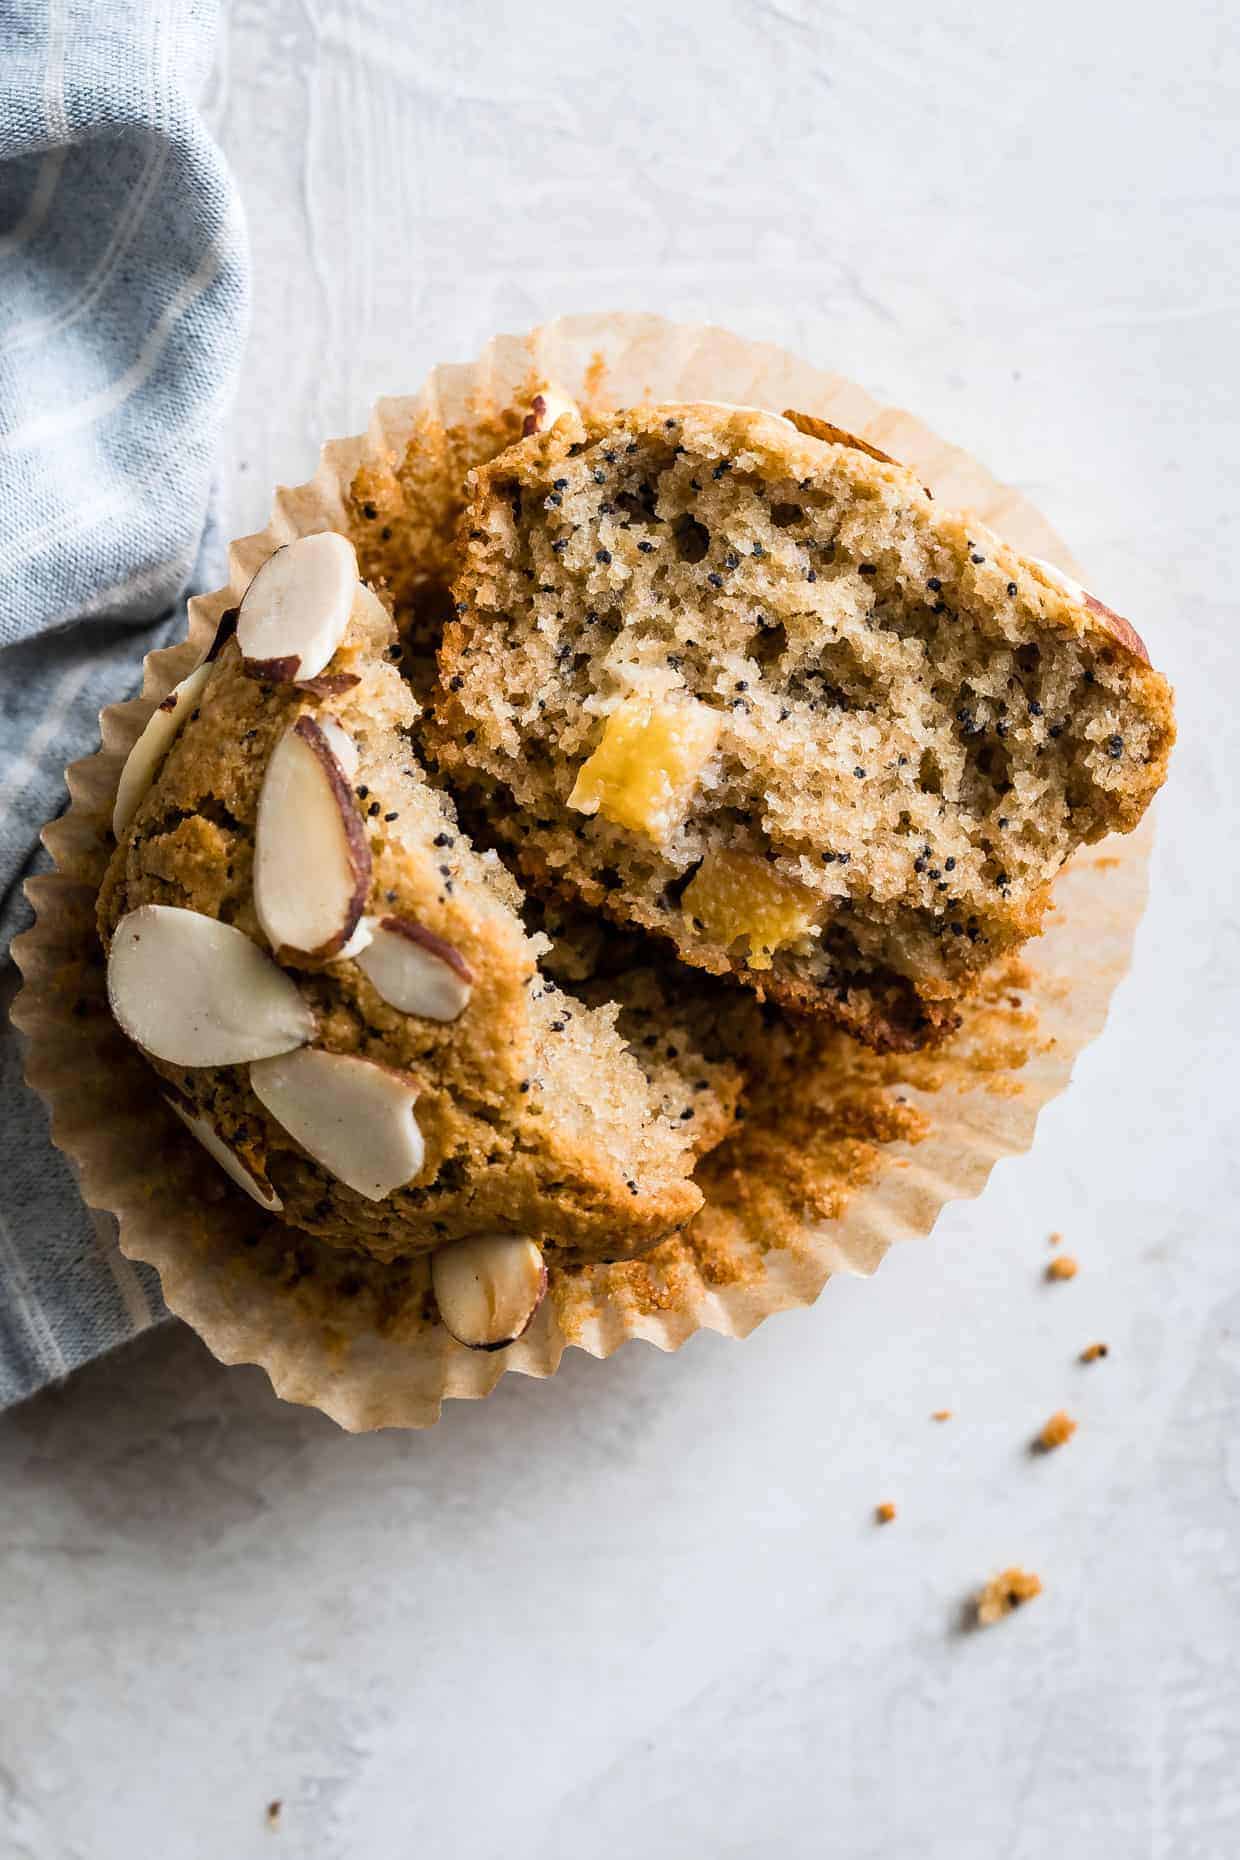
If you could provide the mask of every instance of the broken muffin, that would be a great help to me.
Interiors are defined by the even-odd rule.
[[[207,658],[153,715],[125,765],[114,824],[118,843],[98,898],[113,1014],[162,1076],[170,1105],[216,1160],[264,1208],[326,1241],[387,1258],[445,1248],[434,1278],[464,1340],[489,1346],[511,1340],[512,1310],[541,1288],[541,1248],[571,1259],[608,1260],[636,1255],[684,1223],[703,1200],[690,1177],[703,1125],[674,1115],[676,1098],[694,1092],[702,1072],[687,1034],[645,1070],[618,1030],[615,1002],[584,1003],[539,967],[548,940],[522,927],[519,890],[493,852],[478,851],[460,829],[451,801],[428,782],[412,745],[418,718],[388,611],[360,581],[349,542],[329,533],[292,542],[264,564]],[[740,1081],[715,1067],[709,1092],[712,1131],[727,1131]]]
[[[1055,875],[1078,846],[1135,826],[1163,779],[1174,732],[1170,691],[1129,625],[1051,567],[1023,557],[965,517],[941,511],[910,472],[813,418],[704,404],[641,408],[598,419],[553,406],[526,437],[474,473],[461,531],[455,619],[445,632],[430,741],[448,780],[475,793],[529,884],[669,939],[684,962],[741,980],[795,1011],[828,1016],[877,1048],[912,1049],[940,1038],[958,1023],[957,1007],[990,964],[1039,930]]]

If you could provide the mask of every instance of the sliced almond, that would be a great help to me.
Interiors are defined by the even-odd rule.
[[[239,1186],[261,1207],[270,1212],[282,1212],[283,1202],[266,1177],[255,1171],[230,1147],[209,1119],[192,1114],[170,1096],[165,1100],[180,1120],[232,1180]]]
[[[118,842],[129,826],[173,742],[198,700],[211,674],[211,664],[203,662],[173,688],[154,711],[131,749],[121,772],[113,809],[113,831]]]
[[[352,782],[357,773],[359,764],[359,753],[354,740],[335,717],[321,716],[316,721],[334,756],[347,780]]]
[[[228,609],[221,615],[211,644],[204,658],[204,663],[214,663],[227,644],[236,634],[240,608],[233,607]]]
[[[556,392],[548,391],[534,395],[530,403],[530,409],[524,417],[522,427],[522,436],[527,437],[550,430],[559,419],[567,414],[577,415],[579,410],[575,402]]]
[[[236,634],[248,671],[276,683],[311,679],[323,672],[339,646],[347,628],[358,586],[357,556],[347,539],[331,531],[303,537],[275,551],[255,574],[241,602]]]
[[[346,671],[325,671],[312,675],[299,675],[292,679],[297,688],[316,698],[331,700],[358,687],[362,681],[360,673]],[[350,620],[365,624],[376,624],[392,638],[395,634],[395,625],[391,615],[377,595],[366,584],[359,582],[354,586]],[[256,676],[271,676],[256,670]]]
[[[294,682],[296,688],[315,698],[336,698],[357,687],[361,682],[360,674],[341,672],[337,673],[322,673],[306,679],[297,678]]]
[[[1054,565],[1043,559],[1031,556],[1030,561],[1041,571],[1044,577],[1070,598],[1081,603],[1093,614],[1124,649],[1131,653],[1142,663],[1148,666],[1150,662],[1149,653],[1142,638],[1127,619],[1108,607],[1076,581]]]
[[[1031,556],[1029,559],[1042,573],[1047,580],[1070,598],[1083,603],[1088,598],[1085,588],[1048,560]]]
[[[377,594],[366,583],[360,582],[355,592],[353,610],[354,616],[359,619],[369,619],[395,630],[391,614]]]
[[[781,417],[803,433],[826,442],[859,450],[879,462],[895,464],[899,462],[860,436],[815,416],[786,408]]]
[[[108,992],[112,1012],[125,1033],[148,1053],[171,1064],[193,1067],[237,1064],[288,1052],[313,1038],[316,1018],[291,979],[242,931],[199,913],[173,906],[143,905],[122,918],[113,936],[108,965]]]
[[[349,782],[321,725],[305,714],[282,736],[272,752],[259,796],[254,852],[254,904],[259,923],[274,949],[315,959],[330,959],[346,945],[357,926],[367,899],[372,874],[369,846]]]
[[[413,919],[390,916],[371,921],[373,933],[367,946],[356,956],[359,965],[383,1000],[401,1012],[447,1023],[460,1017],[472,994],[473,974],[460,952]]]
[[[368,946],[373,938],[376,919],[363,916],[350,937],[332,960],[336,963],[357,958]]]
[[[363,1058],[307,1048],[251,1066],[249,1079],[258,1098],[280,1125],[317,1161],[341,1182],[369,1200],[379,1201],[417,1175],[424,1160],[424,1144],[413,1110],[418,1091],[407,1077]]]
[[[530,1238],[493,1233],[466,1239],[438,1249],[431,1258],[431,1279],[441,1320],[452,1336],[472,1350],[500,1350],[518,1339],[529,1327],[546,1291],[547,1275],[541,1250]]]

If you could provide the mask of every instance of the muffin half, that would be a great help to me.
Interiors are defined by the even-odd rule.
[[[1078,846],[1135,826],[1163,778],[1174,733],[1170,693],[1131,627],[1053,569],[1020,555],[965,517],[941,511],[910,472],[810,417],[697,404],[652,407],[584,421],[573,407],[475,473],[462,531],[455,619],[445,634],[430,742],[450,781],[473,789],[530,883],[671,939],[683,961],[742,980],[794,1010],[829,1016],[877,1048],[914,1048],[945,1035],[986,966],[1039,930],[1055,874]]]
[[[389,1259],[495,1233],[528,1236],[570,1258],[617,1259],[640,1252],[683,1224],[702,1203],[690,1176],[705,1121],[722,1136],[730,1121],[740,1075],[711,1071],[712,1120],[680,1120],[676,1104],[703,1076],[688,1037],[646,1071],[616,1029],[617,1006],[582,1003],[539,968],[547,941],[522,927],[519,891],[494,853],[478,852],[459,828],[450,799],[429,784],[413,748],[419,713],[396,663],[400,650],[387,610],[357,579],[356,558],[340,536],[302,538],[269,558],[208,659],[157,711],[129,758],[117,803],[117,846],[98,899],[114,1014],[163,1077],[173,1109],[259,1205],[327,1241]]]

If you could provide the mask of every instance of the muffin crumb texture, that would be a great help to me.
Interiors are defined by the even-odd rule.
[[[975,1619],[983,1627],[992,1625],[1043,1592],[1042,1581],[1037,1575],[1017,1567],[1012,1567],[991,1578],[975,1599]]]
[[[1077,846],[1134,826],[1162,779],[1173,734],[1169,693],[1131,630],[1063,577],[933,504],[910,473],[851,444],[828,441],[770,414],[700,405],[644,408],[600,420],[569,413],[476,471],[463,519],[453,618],[445,632],[429,739],[452,782],[475,790],[529,881],[671,942],[681,961],[743,982],[794,1011],[829,1016],[875,1046],[908,1050],[944,1038],[984,970],[1040,928],[1055,875]]]
[[[1067,1443],[1077,1431],[1078,1424],[1065,1411],[1061,1410],[1050,1416],[1038,1433],[1034,1443],[1037,1450],[1045,1453],[1058,1448]]]

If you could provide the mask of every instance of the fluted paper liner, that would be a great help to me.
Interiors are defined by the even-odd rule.
[[[970,510],[1018,547],[1076,571],[1064,546],[1033,506],[908,414],[881,406],[848,380],[714,328],[621,314],[564,318],[522,337],[496,337],[474,365],[439,367],[416,396],[378,402],[367,435],[326,444],[313,481],[278,493],[268,529],[232,545],[229,587],[191,602],[188,640],[147,657],[143,698],[103,711],[101,751],[68,769],[69,809],[43,835],[57,869],[27,887],[37,922],[13,947],[25,979],[13,1016],[29,1038],[28,1078],[49,1105],[54,1139],[76,1167],[86,1202],[116,1218],[121,1252],[157,1268],[166,1300],[222,1361],[260,1363],[281,1397],[319,1407],[348,1430],[433,1424],[446,1397],[482,1397],[506,1371],[552,1375],[568,1343],[604,1358],[631,1336],[674,1350],[700,1327],[741,1338],[772,1312],[814,1302],[832,1272],[871,1273],[893,1241],[927,1234],[946,1201],[978,1194],[996,1160],[1028,1149],[1040,1108],[1066,1087],[1075,1057],[1102,1027],[1112,992],[1126,970],[1145,895],[1150,828],[1083,853],[1061,876],[1049,928],[968,1010],[962,1033],[933,1055],[876,1058],[835,1033],[794,1073],[782,1061],[751,1095],[741,1131],[698,1168],[707,1204],[686,1232],[637,1263],[552,1272],[551,1291],[528,1334],[505,1352],[481,1355],[457,1345],[434,1319],[426,1261],[383,1266],[326,1247],[266,1216],[230,1186],[164,1107],[155,1076],[111,1021],[94,918],[95,895],[111,849],[110,809],[123,759],[156,702],[199,660],[217,622],[273,547],[303,533],[334,527],[352,534],[365,572],[376,573],[409,535],[433,572],[442,572],[464,471],[514,431],[514,410],[548,384],[595,406],[703,398],[813,413],[862,436],[915,469],[943,503]]]

